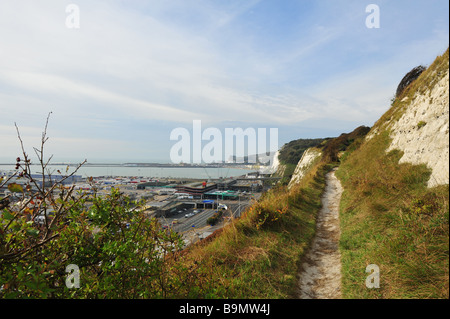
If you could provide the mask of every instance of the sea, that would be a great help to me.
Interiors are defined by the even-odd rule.
[[[119,177],[117,176],[130,177],[161,178],[217,179],[220,178],[227,178],[241,176],[251,172],[255,172],[257,169],[223,167],[219,168],[187,167],[161,167],[127,166],[116,165],[118,166],[107,165],[103,166],[99,165],[86,165],[79,168],[75,175],[86,177]],[[63,175],[72,173],[76,167],[71,165],[49,165],[47,168],[51,175],[59,175],[58,169]],[[41,170],[40,165],[31,165],[31,174],[40,174]],[[1,165],[0,170],[4,173],[14,171],[9,168],[12,166]]]

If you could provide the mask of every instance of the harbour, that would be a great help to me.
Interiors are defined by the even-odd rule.
[[[76,175],[80,175],[83,177],[112,177],[119,176],[134,177],[157,178],[195,178],[199,179],[218,178],[226,178],[240,176],[257,170],[248,165],[243,165],[238,167],[232,166],[210,167],[212,166],[187,166],[164,164],[148,166],[141,164],[84,164],[77,170]],[[71,174],[76,168],[78,164],[52,164],[47,167],[47,174],[58,175],[58,170],[63,174]],[[0,171],[13,171],[14,165],[10,164],[0,164]],[[32,174],[41,174],[41,165],[30,165]]]

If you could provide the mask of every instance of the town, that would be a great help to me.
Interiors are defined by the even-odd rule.
[[[111,176],[83,177],[79,175],[64,176],[60,175],[44,176],[45,182],[41,174],[32,174],[31,177],[38,187],[50,187],[57,181],[67,189],[74,188],[79,194],[94,193],[98,196],[105,196],[111,193],[111,189],[117,189],[135,203],[140,203],[141,208],[148,218],[157,218],[163,229],[171,229],[182,236],[186,246],[208,237],[216,230],[222,227],[235,218],[239,218],[248,206],[259,199],[262,193],[268,190],[276,179],[267,174],[255,172],[236,177],[203,180],[199,179],[175,178],[153,178],[138,176]],[[24,200],[22,192],[15,192],[11,189],[10,185],[19,185],[21,189],[25,189],[26,179],[15,176],[13,171],[0,171],[0,178],[8,182],[0,188],[0,197],[14,203]],[[43,223],[45,217],[38,215],[34,219],[35,224]],[[51,217],[53,213],[50,209],[46,214]],[[36,186],[32,186],[31,193],[36,191]],[[58,189],[54,189],[57,196]]]

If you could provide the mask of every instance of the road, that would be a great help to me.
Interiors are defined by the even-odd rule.
[[[182,219],[178,219],[180,223],[180,224],[174,226],[174,230],[181,233],[188,231],[194,228],[199,228],[203,227],[207,225],[207,220],[215,214],[216,210],[212,209],[206,209],[208,210],[203,210],[199,213],[193,216],[188,218],[182,217]]]
[[[186,218],[185,215],[193,212],[195,209],[189,209],[182,213],[176,215],[169,218],[161,218],[161,224],[169,226],[176,220],[177,224],[173,224],[173,230],[180,233],[183,233],[193,229],[198,229],[203,227],[207,225],[207,220],[214,215],[217,210],[215,209],[206,209],[202,210],[193,216]],[[228,213],[228,217],[232,213],[235,218],[240,217],[241,214],[245,209],[250,204],[249,201],[238,203],[226,203],[228,210],[225,214],[225,217]]]

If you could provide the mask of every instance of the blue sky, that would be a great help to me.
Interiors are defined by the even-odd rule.
[[[62,1],[0,0],[0,161],[14,160],[20,152],[14,122],[18,124],[28,152],[33,155],[32,147],[37,146],[48,112],[53,112],[49,122],[47,152],[54,155],[55,160],[127,162],[132,161],[168,161],[170,149],[175,142],[169,140],[170,132],[177,127],[192,129],[192,120],[201,120],[203,128],[278,128],[279,146],[294,139],[337,136],[361,125],[370,126],[387,110],[399,82],[408,71],[419,64],[428,65],[448,48],[449,42],[449,9],[447,0],[415,1],[307,0],[220,0],[90,1],[84,0]],[[373,3],[380,7],[380,29],[368,29],[365,24],[367,5]],[[66,27],[66,8],[71,2],[79,7],[80,29]]]

